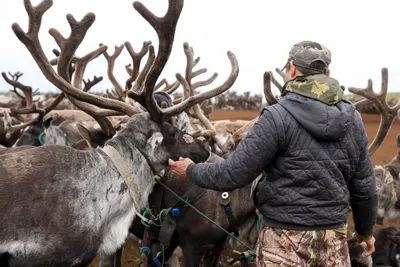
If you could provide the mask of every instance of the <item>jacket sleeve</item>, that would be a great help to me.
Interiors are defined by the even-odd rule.
[[[377,212],[377,196],[375,178],[371,161],[368,149],[368,140],[364,131],[363,136],[363,147],[362,147],[358,165],[355,173],[348,186],[350,194],[350,203],[352,210],[355,227],[355,231],[360,235],[367,238],[373,234],[373,227],[376,222]]]
[[[278,134],[276,130],[276,126],[270,113],[267,108],[262,113],[258,120],[245,137],[241,141],[236,149],[227,159],[213,163],[207,163],[191,164],[186,171],[187,178],[197,185],[204,188],[220,191],[228,191],[240,188],[252,182],[273,159],[278,151]]]

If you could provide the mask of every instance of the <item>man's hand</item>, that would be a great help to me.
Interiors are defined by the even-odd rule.
[[[174,161],[171,159],[170,158],[168,162],[171,169],[171,173],[176,176],[182,179],[185,179],[186,177],[186,171],[188,167],[191,163],[194,163],[191,159],[187,158],[181,158],[180,156],[179,161]]]
[[[360,243],[365,242],[367,246],[366,250],[363,252],[362,256],[363,258],[367,257],[371,255],[375,252],[375,237],[372,236],[371,238],[367,239],[366,239],[362,237],[357,233],[355,233],[356,238],[358,243]]]

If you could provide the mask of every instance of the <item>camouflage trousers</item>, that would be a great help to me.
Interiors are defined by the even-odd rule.
[[[316,267],[351,267],[346,234],[347,228],[331,230],[300,231],[276,229],[271,227],[265,227],[261,230],[257,241],[256,250],[256,265],[259,267],[273,267],[277,266]]]

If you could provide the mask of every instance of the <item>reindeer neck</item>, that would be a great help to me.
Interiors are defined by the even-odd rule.
[[[146,156],[142,154],[140,150],[136,147],[130,138],[122,136],[114,138],[107,142],[102,151],[106,153],[115,166],[125,182],[135,203],[140,206],[140,210],[144,208],[148,201],[149,196],[155,183],[154,175],[152,169],[147,160]],[[112,147],[114,150],[117,154],[109,153],[110,149],[106,147]]]

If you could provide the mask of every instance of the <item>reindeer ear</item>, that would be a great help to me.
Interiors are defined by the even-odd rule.
[[[396,235],[388,235],[387,238],[394,243],[398,245],[400,245],[400,236]]]
[[[162,134],[159,132],[154,132],[147,141],[147,142],[153,150],[156,148],[160,146],[164,138]]]
[[[90,130],[83,125],[84,124],[79,123],[78,122],[76,126],[79,132],[82,137],[83,138],[87,141],[89,142],[93,141],[91,139],[91,134]]]
[[[43,120],[43,125],[46,129],[50,127],[52,125],[53,117],[50,117],[45,120]]]

